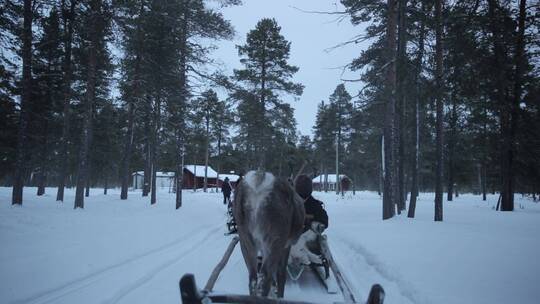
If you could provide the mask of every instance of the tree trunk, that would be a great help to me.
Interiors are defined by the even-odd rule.
[[[443,221],[443,188],[442,184],[443,180],[443,104],[443,60],[442,37],[442,32],[443,28],[442,21],[442,10],[443,0],[436,0],[435,7],[435,12],[436,22],[435,29],[436,35],[435,58],[436,68],[435,66],[436,88],[437,92],[436,97],[436,167],[435,190],[435,208],[434,221]]]
[[[383,176],[382,167],[380,164],[377,166],[378,172],[378,185],[377,192],[378,190],[378,195],[381,196],[383,192],[383,187],[384,181]],[[382,159],[381,161],[383,161]]]
[[[324,169],[324,192],[327,193],[328,191],[328,175],[326,167]]]
[[[338,134],[340,133],[336,134],[336,153],[335,157],[336,175],[335,188],[336,194],[339,194],[340,182],[339,173],[340,175],[339,168],[339,149],[340,141],[339,137],[341,136]]]
[[[43,124],[42,142],[40,162],[38,179],[37,192],[37,196],[41,196],[45,194],[46,181],[47,177],[47,169],[49,162],[48,156],[49,146],[49,118],[51,114],[50,112],[52,107],[52,89],[51,78],[47,76],[46,84],[47,88],[46,89],[46,103],[45,110],[42,116]],[[51,51],[49,48],[47,59],[47,75],[51,75],[51,62],[52,58]]]
[[[65,0],[62,0],[62,15],[65,33],[64,34],[64,45],[63,74],[63,81],[62,85],[63,89],[63,119],[62,133],[60,141],[60,152],[59,183],[58,185],[56,201],[64,201],[64,194],[65,182],[67,173],[68,161],[69,133],[70,129],[70,110],[71,88],[72,69],[71,58],[71,54],[73,35],[73,23],[75,11],[76,0],[71,0],[69,12],[67,10],[65,6]]]
[[[194,176],[193,187],[193,191],[196,192],[197,186],[197,178],[196,173],[197,175],[197,170],[196,159],[194,159],[194,173],[193,171]]]
[[[265,170],[266,155],[267,151],[266,137],[269,130],[266,130],[266,124],[264,123],[266,115],[266,79],[267,74],[266,71],[266,61],[261,61],[261,68],[260,81],[261,85],[260,102],[260,113],[262,120],[263,126],[260,131],[261,135],[258,142],[258,148],[259,152],[258,159],[259,164],[258,166],[259,170]],[[266,56],[266,44],[262,48],[262,57],[265,58]]]
[[[92,172],[92,163],[90,157],[91,152],[92,154],[91,145],[92,147],[93,133],[93,128],[92,124],[93,116],[93,108],[92,110],[92,117],[90,120],[90,125],[88,135],[88,147],[89,147],[87,159],[87,170],[86,168],[87,174],[86,178],[85,193],[85,197],[89,197],[91,184]]]
[[[86,182],[85,195],[85,197],[89,197],[90,191],[90,181],[91,183],[90,176],[90,172],[91,172],[90,168],[90,164],[88,164],[88,174]]]
[[[24,0],[24,12],[22,38],[22,60],[23,64],[22,79],[22,93],[20,107],[19,127],[17,139],[16,158],[13,187],[12,192],[12,205],[22,205],[23,197],[24,178],[26,174],[27,140],[28,123],[32,88],[32,25],[33,19],[32,4],[32,0]]]
[[[87,85],[85,98],[83,128],[79,161],[76,192],[74,208],[84,208],[84,198],[83,194],[85,185],[89,176],[88,168],[91,128],[91,123],[93,111],[93,105],[95,97],[96,74],[97,56],[96,51],[98,40],[98,17],[100,13],[101,0],[93,0],[90,2],[91,10],[90,45],[88,47],[89,51],[88,66]]]
[[[182,124],[184,113],[181,113],[183,107],[186,103],[188,90],[187,92],[187,36],[189,12],[189,0],[185,0],[182,2],[183,6],[184,17],[181,25],[182,29],[180,37],[180,72],[179,87],[180,91],[179,102],[176,109],[176,115],[178,118],[178,122],[176,128],[176,166],[177,186],[177,190],[175,194],[176,209],[179,209],[182,205],[182,194],[183,178],[184,156],[183,124]]]
[[[108,189],[108,174],[105,174],[104,179],[104,195],[107,195]]]
[[[152,206],[153,205],[155,204],[157,199],[157,192],[156,194],[157,186],[157,173],[155,152],[155,148],[152,148],[151,159],[152,164],[151,181],[151,196],[150,201]]]
[[[152,172],[152,176],[151,183],[152,181],[151,190],[151,205],[154,205],[156,203],[157,191],[158,191],[157,186],[157,159],[158,161],[157,152],[158,151],[157,147],[160,141],[159,135],[161,126],[160,122],[161,116],[161,93],[162,92],[158,91],[155,101],[156,103],[155,107],[154,120],[154,126],[152,138],[151,156]]]
[[[128,197],[128,192],[130,173],[130,161],[134,135],[134,106],[132,100],[128,105],[128,129],[126,135],[126,141],[122,158],[121,181],[121,194],[120,196],[121,200],[126,200]]]
[[[144,197],[148,196],[150,189],[152,171],[151,148],[152,143],[151,142],[151,130],[152,126],[151,121],[151,114],[150,98],[147,97],[146,100],[147,104],[145,104],[145,120],[144,124],[145,134],[145,164],[143,180],[142,195]]]
[[[132,100],[128,101],[128,115],[127,130],[124,150],[121,167],[121,193],[120,197],[122,201],[128,199],[128,191],[130,175],[130,163],[132,151],[134,136],[135,104],[140,98],[140,70],[142,41],[141,20],[137,24],[137,46],[138,44],[135,66],[132,88],[134,95]],[[142,0],[139,11],[139,19],[142,18],[144,7],[144,3]]]
[[[406,52],[407,43],[406,36],[406,18],[407,0],[399,0],[398,10],[399,10],[398,18],[399,22],[398,32],[397,77],[397,82],[398,114],[396,118],[398,129],[398,155],[397,159],[398,171],[397,179],[398,183],[398,193],[397,200],[398,214],[399,214],[406,209],[405,199],[406,201],[405,178],[404,166],[405,164],[405,88],[407,71]]]
[[[177,142],[177,154],[176,163],[177,161],[176,168],[176,186],[175,197],[176,209],[179,209],[182,205],[182,200],[183,178],[184,156],[182,137],[179,130],[177,130],[177,136],[176,134]]]
[[[395,212],[396,197],[395,196],[397,184],[395,179],[394,138],[395,102],[396,76],[396,21],[397,17],[396,10],[396,0],[387,0],[388,11],[387,15],[386,48],[387,60],[388,64],[385,71],[386,93],[386,97],[384,119],[384,178],[383,201],[383,220],[388,219],[394,216]]]
[[[206,138],[205,157],[205,165],[204,180],[203,191],[207,193],[208,183],[208,172],[209,156],[210,140],[209,123],[210,125],[209,117],[207,117],[206,122]],[[209,113],[206,114],[209,115]]]
[[[419,144],[420,128],[420,102],[421,90],[420,79],[422,70],[425,38],[425,20],[426,14],[424,1],[422,4],[422,18],[420,26],[419,44],[417,57],[416,60],[415,87],[416,90],[415,95],[413,127],[414,133],[414,154],[412,160],[411,188],[411,192],[408,213],[408,218],[415,218],[415,213],[416,205],[419,189],[418,185],[420,142]]]
[[[456,98],[453,98],[452,103],[452,107],[450,121],[450,137],[448,140],[448,176],[447,197],[447,201],[453,201],[454,183],[455,183],[454,179],[455,163],[454,159],[455,155],[455,148],[457,137],[456,132],[457,134],[457,109]]]
[[[482,197],[483,201],[486,201],[487,197],[487,181],[486,166],[484,162],[481,167],[482,181],[482,186],[481,184],[482,192]]]
[[[219,187],[217,187],[218,184],[220,179],[221,165],[221,148],[222,132],[222,128],[221,123],[220,121],[218,131],[217,146],[217,150],[218,148],[216,163],[217,161],[217,169],[216,188],[216,192],[219,192]]]
[[[515,189],[514,159],[516,158],[517,154],[516,144],[515,144],[519,118],[519,113],[522,91],[522,82],[524,65],[525,41],[525,22],[527,17],[526,14],[526,0],[520,0],[519,8],[518,27],[518,31],[516,43],[515,60],[515,71],[513,97],[514,97],[510,106],[511,110],[511,118],[509,139],[508,141],[509,147],[505,147],[508,152],[508,163],[510,174],[509,174],[507,183],[509,184],[506,189],[506,202],[503,198],[501,205],[501,211],[512,211],[514,208],[514,193]]]
[[[38,178],[37,196],[41,196],[45,194],[46,181],[47,177],[48,154],[48,125],[49,125],[47,117],[45,117],[44,132],[43,130],[44,136],[42,147],[42,153],[40,161],[40,166]],[[49,95],[50,97],[50,92]]]
[[[506,57],[504,46],[504,39],[501,32],[501,23],[498,17],[499,4],[497,0],[488,0],[488,13],[490,21],[490,26],[492,34],[495,64],[500,67],[500,71],[495,76],[495,83],[497,88],[496,97],[499,107],[500,119],[502,146],[500,147],[501,157],[501,211],[513,211],[513,193],[512,182],[513,177],[512,164],[512,155],[511,116],[512,106],[507,102],[506,97],[507,80],[505,62],[504,57]]]

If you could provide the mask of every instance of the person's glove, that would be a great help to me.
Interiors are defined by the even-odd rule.
[[[325,225],[319,222],[313,221],[311,224],[311,229],[317,233],[320,234],[325,230]]]

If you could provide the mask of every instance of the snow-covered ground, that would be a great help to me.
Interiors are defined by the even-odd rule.
[[[175,211],[173,194],[164,191],[158,194],[158,204],[153,206],[137,192],[131,192],[129,201],[121,201],[117,191],[110,191],[106,197],[96,188],[85,201],[85,210],[73,210],[73,190],[68,190],[64,204],[55,202],[55,189],[48,189],[45,197],[35,197],[35,188],[25,188],[24,205],[16,208],[10,205],[11,188],[0,188],[0,303],[179,303],[178,281],[183,273],[193,272],[201,287],[227,247],[231,237],[225,236],[226,208],[222,203],[221,194],[184,191],[184,207]],[[417,217],[409,220],[404,214],[388,221],[381,221],[381,201],[377,193],[359,192],[354,196],[338,197],[332,193],[314,193],[315,198],[325,201],[331,224],[327,232],[330,245],[337,263],[341,265],[358,298],[364,299],[372,283],[379,283],[386,289],[386,303],[540,303],[540,205],[516,195],[516,212],[504,213],[492,210],[497,198],[491,195],[486,203],[479,196],[462,195],[453,202],[445,202],[444,222],[433,223],[433,194],[422,194],[417,209]],[[215,286],[216,290],[247,294],[247,273],[238,247]],[[341,299],[326,295],[321,288],[300,282],[287,285],[286,298],[321,302],[336,301]]]

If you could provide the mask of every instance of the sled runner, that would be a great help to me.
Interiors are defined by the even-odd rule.
[[[181,299],[183,304],[198,304],[221,303],[231,303],[254,304],[260,303],[265,304],[316,304],[311,302],[295,301],[280,299],[267,298],[263,297],[231,294],[221,294],[209,292],[205,290],[200,291],[196,284],[194,274],[185,274],[181,279],[179,283]],[[383,304],[385,295],[383,288],[380,285],[376,284],[371,287],[366,304]]]
[[[320,234],[309,230],[302,235],[302,236],[295,245],[291,248],[289,262],[287,266],[287,271],[290,279],[294,281],[298,281],[306,269],[312,272],[324,286],[327,292],[331,294],[337,293],[337,284],[333,275],[330,270],[330,265],[327,257],[323,254],[321,242],[326,240],[326,236]]]
[[[213,292],[213,288],[221,272],[226,265],[235,248],[239,241],[239,237],[235,235],[232,239],[224,255],[213,271],[205,286],[202,290],[198,289],[193,274],[185,274],[181,279],[179,283],[181,298],[183,304],[232,303],[252,303],[275,304],[296,304],[309,303],[311,302],[292,301],[284,299],[278,299],[244,295],[230,294],[219,294]],[[342,273],[336,264],[333,258],[327,243],[326,236],[320,235],[319,239],[320,248],[324,263],[306,266],[317,275],[329,291],[333,288],[337,292],[335,285],[333,287],[329,284],[336,284],[343,295],[344,303],[358,303]],[[383,289],[380,285],[376,284],[371,287],[368,299],[365,303],[370,304],[383,304],[385,294]],[[300,277],[304,269],[302,269],[298,277]]]

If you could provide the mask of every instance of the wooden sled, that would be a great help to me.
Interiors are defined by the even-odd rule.
[[[242,303],[249,304],[253,303],[272,304],[314,304],[310,302],[294,301],[283,299],[278,299],[256,296],[216,293],[212,292],[214,286],[221,272],[226,265],[235,248],[239,241],[239,237],[235,236],[231,241],[224,255],[213,271],[204,288],[201,290],[197,287],[194,275],[189,273],[182,276],[179,283],[182,304],[198,304],[221,303]],[[326,259],[344,298],[344,303],[358,303],[349,285],[345,280],[341,271],[336,264],[331,253],[326,240],[326,236],[322,236],[320,240],[321,248],[323,254]],[[371,288],[366,304],[382,304],[384,300],[385,294],[384,290],[379,284],[375,284]]]

